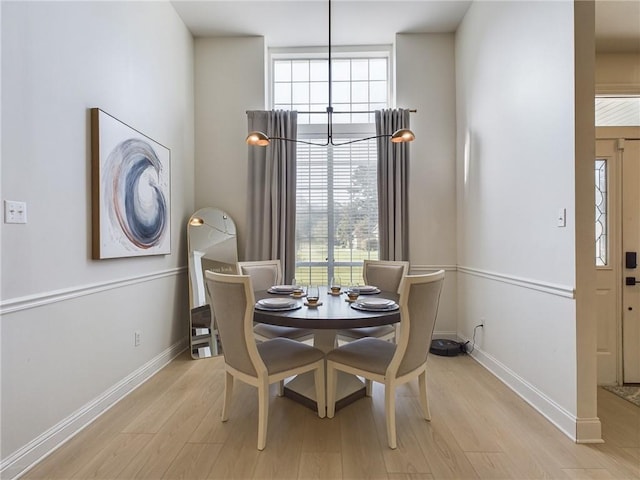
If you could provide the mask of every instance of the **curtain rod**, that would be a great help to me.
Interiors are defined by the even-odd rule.
[[[375,111],[333,111],[332,114],[365,114],[374,113],[377,111],[373,110]],[[327,113],[326,109],[325,111],[297,111],[297,113],[302,114],[325,114]],[[409,109],[409,113],[417,113],[417,109]],[[249,113],[250,111],[248,110],[244,113]]]
[[[364,114],[375,113],[375,109],[374,111],[335,111],[331,112],[335,115],[336,114]],[[324,111],[298,111],[299,114],[325,114],[328,112]],[[411,113],[416,113],[418,109],[409,109],[410,114]]]

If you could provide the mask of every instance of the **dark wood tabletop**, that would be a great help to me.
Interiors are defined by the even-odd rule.
[[[400,322],[400,310],[379,312],[375,311],[364,311],[351,308],[351,303],[346,301],[346,293],[333,296],[328,291],[328,287],[320,286],[320,300],[323,304],[316,307],[308,307],[304,305],[305,298],[297,299],[302,308],[288,311],[267,311],[254,309],[254,321],[268,324],[292,327],[316,329],[343,329],[384,325]],[[361,297],[371,297],[389,299],[398,302],[398,293],[384,291],[373,295],[361,295]],[[266,291],[259,291],[254,293],[256,301],[265,298],[272,298],[285,295],[272,294]]]

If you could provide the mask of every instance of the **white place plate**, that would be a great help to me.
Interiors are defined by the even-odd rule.
[[[382,291],[377,288],[376,288],[372,290],[364,290],[366,291],[360,290],[359,294],[360,293],[362,295],[370,295],[377,294],[381,292]]]
[[[262,299],[257,302],[260,306],[268,308],[285,308],[297,305],[295,301],[288,298],[265,298],[267,299]]]
[[[291,293],[293,290],[293,286],[289,285],[275,285],[271,287],[270,286],[269,291],[280,293]]]
[[[369,285],[366,285],[357,287],[359,289],[360,293],[369,293],[378,290],[379,292],[379,289],[375,286]]]
[[[290,306],[280,308],[276,308],[266,307],[256,303],[255,305],[255,309],[257,310],[273,312],[281,312],[295,310],[302,308],[302,304],[297,304]]]
[[[381,298],[368,298],[366,299],[358,300],[357,303],[362,306],[367,308],[376,309],[383,309],[388,308],[396,304],[392,300]]]
[[[399,309],[398,305],[394,303],[393,305],[383,308],[371,308],[363,306],[364,305],[357,303],[359,302],[355,302],[351,304],[351,308],[358,310],[372,312],[383,312],[394,311]]]

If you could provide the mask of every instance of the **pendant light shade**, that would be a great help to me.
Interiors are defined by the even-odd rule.
[[[391,142],[395,143],[399,143],[410,142],[415,140],[415,134],[409,129],[400,129],[392,134],[391,138]]]
[[[246,141],[247,145],[260,146],[267,146],[270,144],[270,140],[268,136],[264,133],[259,131],[253,131],[247,136]]]

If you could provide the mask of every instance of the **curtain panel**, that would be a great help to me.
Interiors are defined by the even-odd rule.
[[[247,261],[281,259],[284,281],[288,282],[295,276],[296,160],[296,143],[280,140],[272,140],[270,145],[266,147],[248,146],[248,185],[247,230],[245,256]],[[297,138],[297,112],[279,110],[275,111],[248,111],[248,131],[260,131],[271,137],[280,137],[293,139]]]
[[[379,256],[381,260],[409,260],[409,224],[408,201],[409,159],[409,143],[391,143],[389,137],[377,138],[378,164],[378,211],[379,233]],[[391,135],[397,130],[403,128],[410,128],[410,112],[406,109],[385,109],[375,111],[376,135]]]

